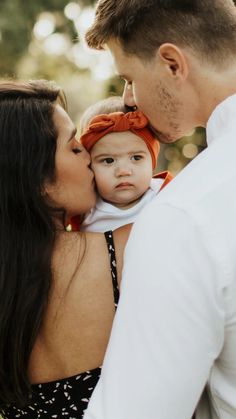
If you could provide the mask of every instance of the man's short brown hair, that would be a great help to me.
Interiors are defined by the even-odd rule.
[[[236,8],[232,0],[99,0],[97,4],[95,22],[87,33],[86,38],[88,44],[91,48],[100,49],[111,39],[117,39],[126,53],[136,55],[142,58],[151,58],[159,46],[165,42],[169,42],[194,49],[202,58],[217,64],[224,63],[226,58],[236,53]]]

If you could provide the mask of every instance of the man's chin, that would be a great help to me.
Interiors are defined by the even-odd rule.
[[[176,134],[176,136],[170,135],[171,134],[166,134],[157,130],[157,129],[150,125],[149,126],[150,129],[157,138],[157,140],[164,144],[168,143],[172,143],[176,141],[181,138],[181,137]]]

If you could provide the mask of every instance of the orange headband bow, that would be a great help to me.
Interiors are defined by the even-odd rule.
[[[113,132],[130,131],[142,138],[145,142],[151,155],[153,170],[156,166],[158,153],[160,148],[159,143],[154,136],[148,127],[148,120],[144,114],[140,111],[133,111],[125,114],[121,112],[116,112],[108,114],[102,114],[95,117],[91,120],[86,130],[80,139],[85,148],[90,151],[96,142],[107,134]]]

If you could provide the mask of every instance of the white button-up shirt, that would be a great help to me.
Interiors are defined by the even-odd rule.
[[[197,419],[236,419],[236,95],[232,95],[216,107],[209,120],[207,127],[208,147],[175,178],[143,211],[134,225],[126,250],[120,301],[101,377],[93,395],[84,419],[190,419],[197,405]]]

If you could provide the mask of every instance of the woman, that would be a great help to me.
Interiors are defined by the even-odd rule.
[[[95,202],[94,177],[90,167],[90,156],[76,139],[76,130],[65,110],[65,100],[60,89],[44,81],[25,82],[0,82],[0,259],[0,413],[6,418],[81,418],[98,379],[118,299],[118,283],[121,274],[123,251],[131,227],[127,226],[114,232],[115,254],[112,234],[66,232],[65,227],[70,219],[91,209]]]

